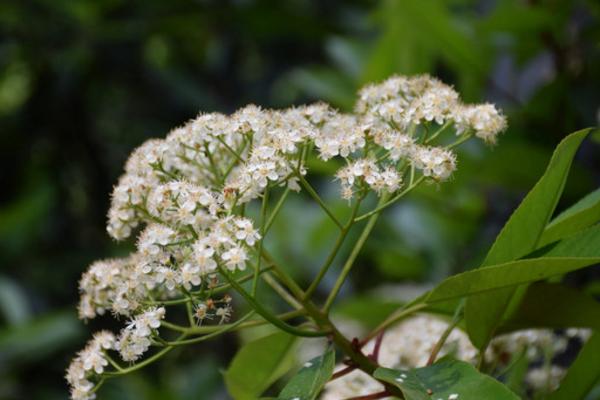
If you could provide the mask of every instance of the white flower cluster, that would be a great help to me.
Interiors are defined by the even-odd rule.
[[[351,200],[356,192],[374,191],[378,195],[391,194],[399,190],[407,176],[412,183],[416,175],[436,181],[447,180],[456,168],[456,158],[450,149],[430,145],[437,136],[454,124],[453,128],[462,139],[478,136],[491,143],[506,126],[504,118],[492,105],[472,106],[462,104],[452,88],[426,75],[412,78],[396,77],[362,90],[354,113],[341,113],[322,103],[282,110],[264,110],[252,104],[229,116],[217,113],[202,114],[168,134],[166,138],[149,140],[133,152],[126,164],[125,171],[113,191],[106,230],[114,239],[123,240],[137,233],[137,250],[127,258],[98,261],[92,264],[80,279],[80,318],[89,319],[108,312],[132,319],[113,346],[125,361],[136,361],[151,345],[151,334],[164,316],[164,308],[150,309],[146,308],[178,296],[189,300],[192,292],[198,297],[192,303],[196,319],[199,323],[208,318],[226,321],[232,312],[229,302],[217,307],[201,294],[215,287],[220,272],[243,270],[259,257],[261,236],[251,220],[243,216],[244,204],[263,196],[270,187],[282,187],[300,190],[309,156],[344,165],[335,173],[342,186],[342,197]],[[100,352],[99,357],[96,372],[104,367]],[[83,384],[76,390],[88,388]]]
[[[97,374],[101,374],[108,363],[105,352],[109,350],[115,349],[116,340],[113,334],[107,331],[101,331],[96,333],[83,350],[79,352],[77,356],[71,363],[66,374],[66,379],[71,388],[71,398],[74,400],[87,400],[96,398],[93,392],[94,383],[89,380],[90,376]]]
[[[95,398],[93,381],[95,377],[103,373],[109,362],[106,352],[110,350],[118,351],[124,361],[132,362],[138,359],[149,348],[152,343],[150,339],[152,332],[159,328],[165,315],[165,309],[162,307],[149,309],[135,316],[121,332],[118,338],[108,331],[97,332],[84,348],[71,363],[67,370],[66,379],[71,388],[71,396],[73,400],[89,400]]]
[[[157,218],[178,225],[206,225],[222,211],[259,197],[269,184],[286,185],[298,191],[298,178],[305,173],[306,153],[314,146],[319,157],[326,161],[336,157],[344,158],[349,165],[337,174],[342,183],[344,197],[349,198],[353,187],[361,183],[379,193],[398,190],[402,181],[402,169],[407,162],[428,177],[440,181],[448,179],[456,167],[455,156],[451,151],[427,145],[427,134],[437,125],[453,125],[457,135],[473,134],[490,143],[495,142],[496,136],[506,128],[506,120],[492,104],[464,105],[453,88],[431,77],[424,75],[415,77],[393,77],[380,84],[368,86],[361,90],[354,114],[343,114],[322,103],[279,111],[263,109],[250,105],[229,116],[215,113],[202,115],[173,131],[163,140],[150,140],[134,151],[126,165],[125,172],[114,190],[108,218],[108,232],[117,239],[127,238],[141,221],[147,222]]]
[[[165,315],[165,309],[161,307],[159,308],[153,308],[135,316],[121,332],[118,340],[115,346],[115,350],[118,350],[123,360],[130,362],[136,361],[149,347],[151,343],[150,336],[152,332],[160,327],[161,321]]]

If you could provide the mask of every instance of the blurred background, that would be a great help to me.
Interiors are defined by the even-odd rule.
[[[104,231],[110,193],[131,150],[148,138],[160,136],[202,111],[230,112],[248,103],[280,108],[322,99],[343,110],[351,110],[356,89],[365,83],[395,74],[430,73],[455,86],[467,102],[494,101],[507,113],[510,127],[493,150],[473,143],[460,153],[458,173],[450,183],[419,191],[380,222],[342,294],[339,311],[365,317],[371,315],[368,299],[378,293],[394,301],[418,285],[423,286],[476,265],[515,206],[544,170],[553,148],[565,135],[580,128],[597,125],[600,114],[600,2],[592,0],[388,0],[384,1],[134,0],[2,0],[0,10],[0,399],[65,399],[64,369],[95,328],[118,326],[107,319],[84,324],[76,318],[77,282],[82,272],[95,259],[125,254],[133,244],[115,244]],[[227,337],[207,346],[199,345],[178,353],[143,371],[106,384],[99,399],[226,399],[220,376],[235,350],[236,337]],[[306,283],[331,244],[333,228],[316,208],[306,207],[303,196],[296,196],[284,209],[285,223],[277,227],[271,246]],[[559,208],[564,208],[600,185],[599,137],[591,137],[581,149]],[[568,277],[573,284],[594,292],[594,271]],[[346,206],[323,186],[324,196],[338,208]],[[311,177],[316,183],[329,183],[318,175],[326,171],[316,164]],[[363,300],[344,305],[343,298],[358,292]]]

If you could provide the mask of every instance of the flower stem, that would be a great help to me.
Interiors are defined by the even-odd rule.
[[[251,295],[239,284],[235,280],[225,269],[219,266],[219,271],[229,282],[232,286],[249,304],[254,310],[266,320],[276,327],[295,336],[308,337],[316,337],[325,336],[330,333],[326,331],[309,331],[300,329],[286,323],[266,309]]]
[[[450,323],[443,333],[442,335],[433,348],[429,358],[426,365],[428,366],[434,363],[438,355],[446,341],[451,333],[462,319],[463,317],[463,311],[465,302],[464,298],[457,307]]]
[[[122,375],[136,371],[156,361],[166,354],[174,348],[173,346],[167,346],[162,350],[156,353],[150,357],[130,367],[121,369],[120,371],[108,372],[101,374],[106,377],[109,377]],[[180,340],[185,338],[186,334],[184,333],[176,340]]]
[[[363,197],[360,197],[355,204],[348,220],[340,232],[332,250],[329,254],[328,257],[320,269],[318,274],[309,287],[305,292],[304,299],[310,298],[329,269],[332,264],[342,245],[350,230],[354,223],[354,219],[358,211]]]
[[[419,311],[420,310],[427,307],[427,304],[420,303],[413,306],[407,308],[403,308],[393,313],[385,320],[378,326],[366,336],[361,340],[361,345],[365,345],[368,341],[377,336],[380,332],[384,330],[391,325],[400,320]]]
[[[265,235],[269,230],[280,210],[288,195],[290,191],[289,187],[287,187],[281,196],[275,206],[266,224],[265,225],[264,229]]]
[[[254,311],[251,311],[239,319],[234,323],[226,325],[221,325],[219,329],[205,335],[198,337],[190,339],[184,340],[179,340],[168,342],[166,342],[166,345],[171,346],[176,346],[197,343],[202,341],[207,340],[227,332],[233,330],[241,325],[253,315],[254,315]]]
[[[362,220],[373,216],[379,213],[385,209],[392,205],[401,198],[407,194],[417,186],[423,181],[425,177],[421,176],[402,192],[392,198],[388,201],[386,201],[379,205],[374,209],[354,219],[354,222],[358,222]]]
[[[354,262],[371,232],[378,218],[379,213],[373,213],[371,216],[354,246],[351,253],[343,267],[341,272],[336,281],[323,307],[324,312],[327,313],[332,305],[353,265]],[[384,194],[380,199],[379,204],[385,203],[388,197]]]
[[[260,228],[260,233],[261,235],[258,246],[259,252],[260,253],[263,247],[263,242],[266,234],[265,230],[267,209],[268,205],[269,194],[269,190],[268,185],[263,194],[260,216],[261,225]],[[255,297],[257,289],[262,257],[258,256],[253,279],[252,283],[251,292],[252,296]]]
[[[301,184],[310,195],[320,206],[330,218],[338,227],[340,230],[343,229],[343,226],[323,201],[318,194],[310,184],[306,180],[301,173],[297,174]]]

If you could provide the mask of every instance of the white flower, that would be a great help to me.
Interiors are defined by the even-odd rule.
[[[94,345],[101,349],[105,350],[109,350],[114,349],[115,344],[116,340],[114,334],[108,331],[99,331],[93,335],[93,341]]]
[[[129,326],[133,329],[136,336],[142,337],[146,337],[150,335],[152,331],[159,328],[161,324],[161,320],[165,317],[165,310],[163,306],[159,308],[154,308],[136,316],[130,323]]]
[[[178,271],[173,268],[167,267],[157,267],[156,278],[157,283],[163,284],[170,291],[172,291],[182,283],[182,279],[181,275]]]
[[[147,337],[137,335],[133,329],[127,327],[121,331],[121,334],[117,343],[116,348],[124,361],[131,362],[135,361],[140,358],[141,355],[147,351],[151,343]]]
[[[88,371],[93,370],[95,373],[100,374],[104,371],[104,367],[108,365],[108,362],[105,357],[101,349],[95,346],[88,346],[78,355],[81,359],[84,371]]]
[[[253,227],[252,221],[248,219],[244,218],[235,218],[235,224],[237,228],[235,235],[236,239],[246,242],[249,246],[253,246],[260,238],[260,234]]]
[[[435,147],[419,147],[412,153],[412,161],[414,166],[422,171],[425,176],[441,181],[447,180],[456,168],[456,157],[451,151]]]
[[[246,266],[246,262],[248,259],[246,252],[242,247],[233,247],[228,250],[221,255],[222,260],[224,261],[227,268],[232,271],[236,269],[244,270]]]
[[[474,130],[476,136],[482,139],[487,143],[494,144],[499,133],[503,132],[507,126],[506,118],[491,104],[483,104],[474,106],[463,106],[456,111],[455,116],[457,131],[457,135],[469,130]]]
[[[208,240],[206,238],[197,240],[193,245],[193,256],[194,261],[198,266],[203,274],[207,273],[212,272],[217,268],[217,264],[213,257],[215,250],[208,244]]]
[[[181,268],[181,280],[184,287],[188,290],[190,290],[192,285],[196,286],[200,285],[201,281],[200,272],[200,268],[198,265],[194,265],[187,263]]]

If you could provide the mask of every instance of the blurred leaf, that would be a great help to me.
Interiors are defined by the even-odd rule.
[[[334,315],[347,318],[353,320],[359,321],[368,328],[373,328],[383,321],[386,317],[401,306],[401,302],[369,296],[353,296],[353,297],[343,301],[335,306],[333,310]]]
[[[379,80],[385,78],[393,73],[411,74],[429,72],[433,69],[433,65],[440,58],[456,69],[462,72],[459,77],[463,91],[468,90],[473,93],[474,88],[480,87],[479,83],[487,68],[488,58],[484,56],[487,52],[482,43],[459,28],[462,26],[453,20],[454,16],[443,2],[432,0],[405,0],[401,1],[390,0],[382,2],[375,16],[376,26],[383,26],[383,31],[365,68],[362,81],[367,82]]]
[[[580,351],[576,359],[569,369],[566,376],[562,380],[558,389],[547,397],[548,400],[574,400],[583,399],[588,392],[597,384],[600,379],[600,362],[598,362],[598,356],[600,353],[600,334],[597,330],[588,340]]]
[[[4,317],[9,325],[19,325],[24,323],[31,318],[31,312],[25,292],[18,284],[10,279],[0,275],[0,309]]]
[[[548,9],[533,6],[529,4],[511,0],[509,1],[500,1],[498,6],[494,9],[492,13],[479,24],[479,28],[488,33],[492,33],[497,34],[502,33],[523,34],[534,35],[543,30],[552,28],[558,18]]]
[[[362,71],[365,58],[365,46],[361,46],[358,41],[347,38],[335,36],[327,40],[325,44],[328,53],[335,63],[338,69],[345,72],[349,77],[357,78]],[[353,93],[351,97],[355,97]]]
[[[300,88],[313,99],[326,100],[336,106],[346,110],[351,110],[354,102],[354,86],[351,79],[336,71],[328,68],[314,66],[307,68],[293,70],[286,79],[288,85],[296,88]],[[281,97],[283,93],[276,94]],[[284,99],[289,103],[289,99]]]
[[[545,229],[539,243],[539,247],[563,238],[569,235],[577,232],[599,221],[600,219],[600,188],[590,193],[568,209],[563,212],[549,223]]]
[[[0,368],[5,367],[13,366],[17,364],[41,360],[66,346],[71,346],[72,342],[82,334],[82,326],[71,312],[63,312],[61,313],[53,314],[42,317],[25,324],[16,326],[0,331]]]
[[[463,399],[467,400],[474,399],[515,400],[520,399],[505,386],[493,378],[477,371],[471,364],[461,361],[445,358],[430,366],[408,370],[398,370],[383,368],[378,368],[375,372],[374,377],[389,383],[399,388],[408,400],[455,399]]]
[[[278,397],[279,400],[315,400],[331,376],[333,372],[335,364],[335,352],[331,347],[326,353],[307,362],[303,367],[286,385],[280,393]]]
[[[44,216],[47,214],[54,203],[55,195],[54,189],[48,181],[41,181],[33,180],[26,191],[17,200],[1,209],[0,210],[0,246],[6,253],[15,253],[27,246],[30,245],[29,241],[36,237],[39,233],[40,227],[44,220]]]
[[[373,251],[376,262],[376,267],[383,277],[393,279],[404,279],[416,281],[423,279],[427,272],[425,261],[419,254],[416,254],[409,249],[395,248],[391,248],[384,251]]]
[[[296,337],[283,332],[278,332],[246,344],[238,351],[224,375],[226,385],[231,396],[236,400],[254,400],[274,382],[292,367],[294,358],[293,351]]]
[[[577,290],[558,284],[540,282],[529,286],[518,307],[499,328],[500,333],[530,328],[554,328],[589,327],[600,332],[600,303],[593,298]]]
[[[484,266],[501,263],[520,258],[535,249],[542,233],[552,214],[557,204],[565,184],[572,161],[579,146],[590,130],[586,129],[574,133],[565,138],[557,147],[544,174],[514,212],[503,228],[482,264]],[[480,348],[487,346],[495,328],[501,319],[515,291],[513,287],[488,295],[484,294],[472,297],[467,300],[465,311],[465,319],[468,333],[473,344]]]

